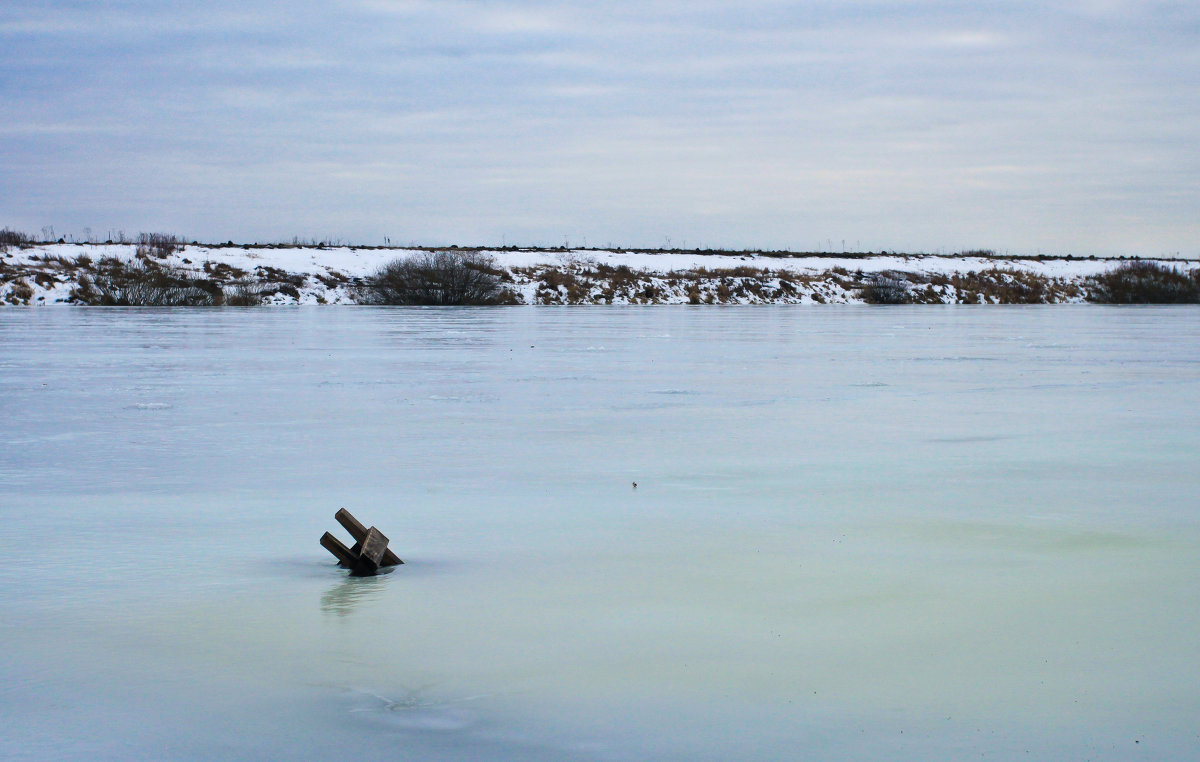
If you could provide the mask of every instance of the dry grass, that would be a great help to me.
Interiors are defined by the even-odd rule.
[[[32,243],[32,239],[28,234],[5,227],[6,228],[0,229],[0,252],[7,252],[10,246],[23,246]]]
[[[222,289],[224,296],[224,306],[237,307],[262,306],[265,294],[261,287],[249,284],[239,283]]]
[[[922,304],[951,302],[961,304],[1040,304],[1066,301],[1081,296],[1078,286],[1069,282],[1015,269],[994,268],[987,270],[947,275],[939,274],[904,274],[908,289],[907,303]]]
[[[1167,304],[1200,303],[1200,269],[1189,274],[1159,263],[1138,261],[1122,265],[1106,273],[1094,277],[1088,298],[1091,302],[1110,304]]]
[[[8,294],[6,296],[6,301],[12,305],[27,305],[33,296],[34,290],[24,279],[18,279],[13,282]]]
[[[162,233],[140,233],[137,241],[136,256],[143,259],[151,257],[158,259],[166,259],[169,255],[182,248],[182,242],[177,235]]]
[[[480,251],[452,247],[424,250],[417,256],[470,259],[469,272],[497,288],[495,295],[477,303],[500,304],[522,303],[513,286],[519,286],[535,304],[736,304],[849,302],[928,304],[1040,304],[1087,299],[1106,303],[1200,302],[1200,273],[1181,272],[1153,262],[1133,262],[1096,278],[1050,278],[1017,269],[999,268],[947,275],[905,271],[865,272],[854,263],[821,272],[776,269],[787,252],[758,253],[769,258],[721,268],[698,266],[688,270],[660,272],[604,263],[576,252],[564,252],[555,263],[505,270]],[[304,298],[303,289],[319,285],[370,303],[382,302],[374,291],[380,276],[351,277],[339,272],[296,273],[263,264],[248,271],[226,263],[208,262],[185,269],[191,261],[170,258],[184,246],[177,236],[145,233],[137,238],[135,258],[130,264],[111,257],[64,256],[29,242],[26,235],[5,229],[0,238],[34,250],[0,257],[0,280],[8,303],[36,298],[39,289],[58,289],[65,283],[79,283],[71,297],[78,304],[220,304],[241,305]],[[961,251],[960,256],[983,257],[996,255],[988,249]],[[692,253],[735,254],[739,252],[712,251]],[[445,303],[424,301],[394,303]]]
[[[860,293],[863,300],[869,304],[886,305],[893,305],[910,303],[909,285],[903,274],[893,273],[876,273],[867,278],[865,285],[861,288]]]
[[[218,306],[225,303],[224,293],[219,284],[211,280],[194,278],[189,273],[144,260],[134,260],[128,263],[112,258],[104,258],[98,263],[94,274],[81,276],[77,287],[71,292],[71,302],[99,306]]]

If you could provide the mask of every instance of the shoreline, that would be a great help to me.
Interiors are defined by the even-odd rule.
[[[843,304],[894,303],[898,293],[909,304],[1055,304],[1087,302],[1097,276],[1132,262],[1161,264],[1200,279],[1200,260],[1138,257],[1001,256],[982,251],[953,255],[888,253],[830,254],[807,252],[614,249],[402,247],[263,244],[181,244],[162,251],[134,243],[29,243],[0,249],[0,304],[20,306],[87,305],[86,287],[106,266],[159,268],[180,275],[221,296],[218,303],[235,305],[362,304],[362,291],[370,277],[388,262],[421,252],[477,252],[491,258],[511,304],[539,305],[772,304]]]

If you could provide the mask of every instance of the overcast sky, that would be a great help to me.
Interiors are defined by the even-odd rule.
[[[137,0],[4,0],[0,10],[0,224],[35,232],[54,224],[57,235],[162,230],[204,240],[268,241],[331,237],[363,243],[551,244],[825,249],[937,251],[984,248],[1023,253],[1200,254],[1200,3],[1108,0],[930,2],[891,0],[812,2],[649,0],[636,3],[457,0],[209,0],[203,4]]]

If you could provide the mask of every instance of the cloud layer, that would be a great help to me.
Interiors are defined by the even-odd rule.
[[[33,230],[52,223],[59,232],[165,229],[201,239],[271,240],[331,236],[359,242],[500,243],[679,246],[947,250],[986,247],[1016,252],[1200,254],[1200,8],[1193,3],[1060,0],[1036,5],[1019,2],[652,2],[640,3],[345,0],[341,2],[211,2],[190,10],[144,0],[54,3],[10,0],[0,12],[0,41],[7,51],[0,69],[0,223]]]

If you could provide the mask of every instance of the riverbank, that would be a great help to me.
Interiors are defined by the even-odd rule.
[[[1096,277],[1134,261],[1127,258],[1013,257],[978,252],[956,255],[878,253],[830,254],[792,252],[518,248],[478,250],[491,258],[511,303],[533,305],[576,304],[839,304],[892,302],[958,304],[1067,303],[1087,301],[1096,287]],[[94,287],[108,269],[169,272],[216,296],[216,303],[233,305],[354,304],[363,302],[364,289],[372,275],[389,262],[430,249],[304,245],[175,245],[54,243],[13,245],[0,252],[0,304],[33,306],[96,303]],[[1159,263],[1200,278],[1200,260],[1135,260]]]

